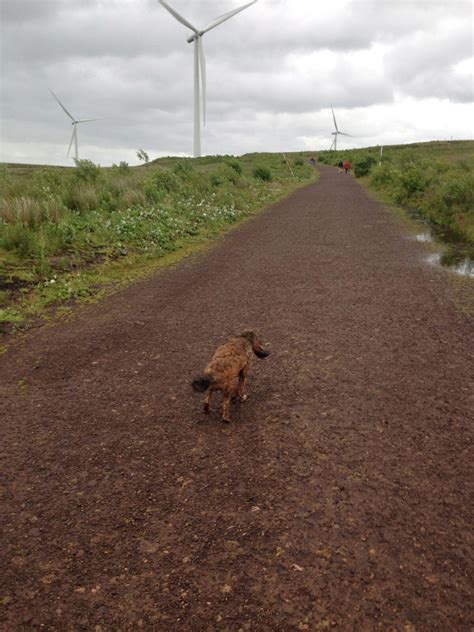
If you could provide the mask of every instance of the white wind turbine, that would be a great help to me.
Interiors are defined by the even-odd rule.
[[[166,9],[182,24],[194,32],[187,40],[188,44],[194,42],[194,157],[201,157],[201,110],[200,87],[200,79],[202,84],[202,117],[203,123],[205,126],[206,114],[206,65],[203,47],[202,38],[204,34],[253,4],[258,0],[254,0],[215,19],[203,29],[199,30],[179,14],[164,0],[159,0],[160,4]]]
[[[330,150],[334,149],[336,152],[337,148],[337,141],[338,135],[348,136],[351,137],[351,135],[343,132],[339,131],[336,120],[333,108],[331,105],[332,114],[334,122],[335,130],[335,131],[331,133],[334,137],[334,139],[329,149]]]
[[[57,96],[50,90],[49,90],[52,95],[69,118],[72,120],[73,130],[67,154],[68,157],[69,155],[73,141],[74,141],[75,145],[75,160],[79,160],[78,150],[77,127],[79,123],[91,122],[92,121],[103,120],[99,118],[89,119],[75,119],[65,107],[61,102]]]

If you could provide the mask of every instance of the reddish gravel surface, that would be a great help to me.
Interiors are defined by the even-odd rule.
[[[3,545],[0,550],[1,630],[51,630],[262,631],[320,630],[451,631],[472,630],[472,462],[469,419],[472,379],[472,321],[453,301],[451,273],[423,264],[419,245],[406,238],[397,220],[349,177],[321,166],[321,179],[228,234],[213,248],[79,313],[73,320],[36,331],[0,359],[0,388]],[[232,406],[232,424],[220,424],[220,401],[209,417],[201,412],[202,398],[189,387],[218,344],[250,324],[261,335],[272,355],[253,365],[247,403]]]

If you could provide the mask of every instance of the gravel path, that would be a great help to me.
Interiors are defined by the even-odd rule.
[[[349,176],[321,166],[321,178],[227,235],[208,253],[197,255],[78,314],[72,321],[41,329],[0,358],[1,474],[3,544],[0,550],[0,630],[183,631],[285,631],[310,630],[455,631],[472,629],[472,459],[469,420],[471,408],[473,321],[451,300],[451,273],[424,265],[418,245],[404,237],[397,221]],[[231,425],[219,423],[220,404],[209,417],[201,413],[201,396],[194,394],[189,383],[203,368],[217,345],[249,325],[267,342],[272,356],[253,365],[247,402],[233,407]]]

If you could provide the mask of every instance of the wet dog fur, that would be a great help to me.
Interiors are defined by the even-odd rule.
[[[193,380],[192,385],[193,389],[199,392],[207,391],[204,401],[204,412],[209,413],[212,393],[220,390],[223,394],[223,422],[230,422],[230,404],[232,399],[238,397],[241,402],[246,400],[245,389],[249,368],[255,356],[262,359],[270,355],[264,349],[256,334],[252,331],[246,330],[223,345],[217,348],[210,362],[204,370],[203,375]]]

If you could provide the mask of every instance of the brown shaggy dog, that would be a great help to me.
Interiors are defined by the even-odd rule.
[[[230,423],[230,403],[232,398],[237,396],[242,403],[247,397],[244,393],[248,371],[254,355],[262,359],[268,356],[268,352],[264,350],[262,345],[253,331],[244,331],[243,333],[224,344],[217,349],[202,376],[192,381],[193,389],[199,392],[207,391],[204,403],[204,412],[209,413],[211,397],[214,391],[223,391],[223,414],[222,421]]]

